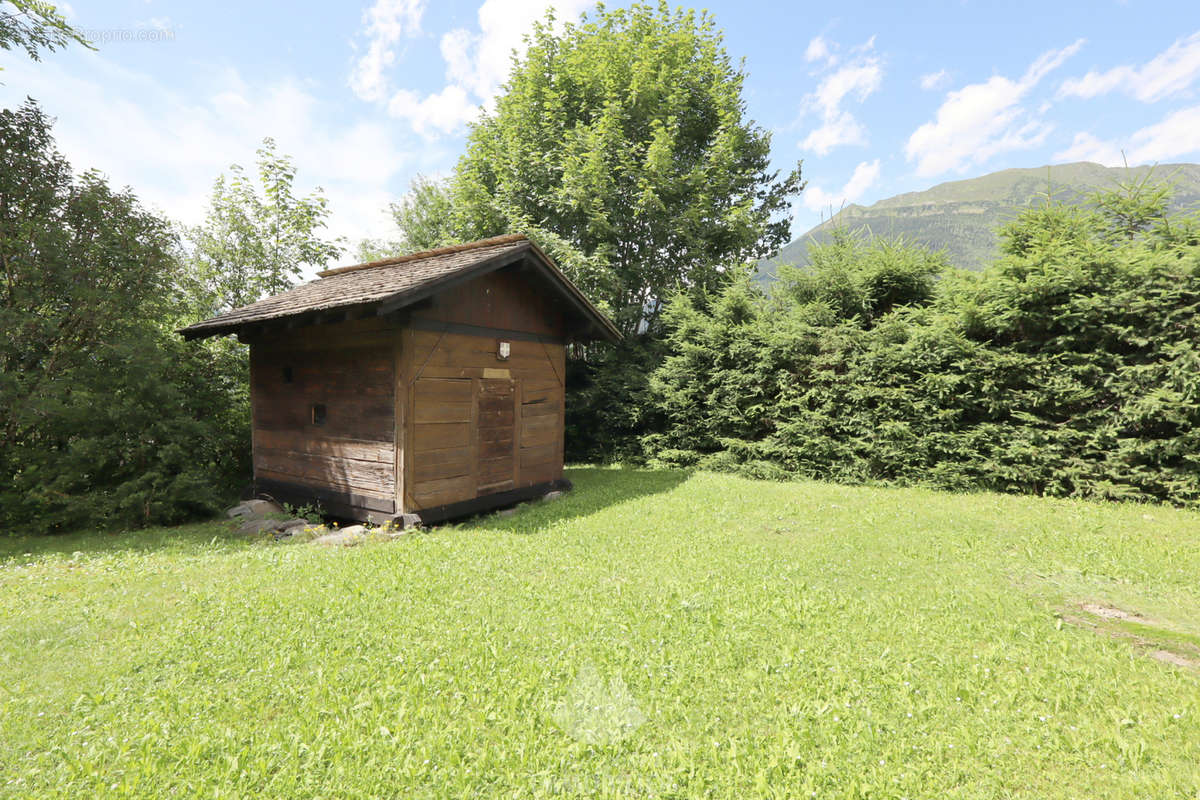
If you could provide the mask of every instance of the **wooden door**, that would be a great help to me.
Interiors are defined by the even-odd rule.
[[[516,489],[520,467],[517,413],[520,396],[518,381],[508,378],[497,379],[467,378],[419,378],[413,385],[410,409],[410,434],[406,468],[407,508],[416,510],[471,500],[478,496]]]
[[[481,495],[510,490],[516,486],[515,406],[517,401],[516,382],[510,379],[479,379],[477,383],[475,443],[477,469],[476,494]]]
[[[473,457],[473,425],[474,411],[473,380],[467,379],[421,378],[414,383],[410,400],[408,445],[406,449],[406,508],[421,509],[469,499],[474,496]]]

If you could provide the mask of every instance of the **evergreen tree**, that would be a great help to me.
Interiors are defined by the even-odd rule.
[[[173,332],[188,310],[180,301],[181,272],[169,223],[142,208],[132,193],[113,191],[97,173],[86,172],[76,180],[68,163],[54,148],[50,119],[31,100],[16,110],[0,110],[0,331],[0,450],[0,525],[5,529],[64,530],[74,526],[132,525],[176,521],[213,510],[230,495],[245,469],[245,420],[228,404],[230,386],[202,351],[185,346]]]
[[[914,247],[841,236],[815,250],[809,270],[785,272],[769,299],[745,279],[706,297],[680,295],[668,308],[667,356],[651,384],[663,429],[642,439],[648,455],[661,462],[731,469],[766,476],[798,475],[845,481],[886,481],[1067,496],[1200,503],[1200,246],[1195,217],[1166,215],[1167,186],[1139,183],[1100,193],[1091,209],[1049,202],[1026,210],[1001,231],[1003,256],[981,275],[947,272],[937,284],[931,279],[945,267],[940,257]]]

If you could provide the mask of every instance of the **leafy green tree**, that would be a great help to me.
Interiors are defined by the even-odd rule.
[[[54,148],[50,121],[32,100],[17,109],[0,111],[0,331],[0,477],[0,528],[55,531],[77,526],[131,525],[176,521],[217,507],[245,471],[245,419],[227,404],[227,387],[204,352],[184,345],[173,332],[186,312],[179,295],[180,268],[169,223],[143,209],[131,192],[114,192],[96,172],[86,172],[76,180],[68,163]]]
[[[568,366],[567,458],[607,459],[634,456],[639,435],[655,423],[646,381],[659,361],[662,305],[675,292],[716,290],[746,262],[771,253],[789,239],[788,203],[803,188],[799,166],[785,176],[770,168],[770,133],[745,117],[744,69],[727,55],[721,33],[708,13],[670,9],[665,2],[617,10],[599,6],[593,16],[559,27],[551,15],[534,27],[492,112],[485,114],[468,134],[467,150],[444,185],[420,182],[395,211],[406,247],[419,248],[519,231],[533,237],[597,305],[610,314],[628,340],[620,346],[575,348]]]
[[[185,301],[184,325],[290,288],[306,268],[321,268],[342,252],[341,240],[330,240],[320,235],[329,215],[328,203],[320,189],[304,197],[294,192],[296,167],[290,158],[277,152],[275,142],[267,137],[257,152],[257,180],[235,164],[228,175],[222,175],[215,181],[208,213],[203,224],[185,230],[178,258],[183,266],[179,280],[180,295]],[[227,450],[243,464],[248,463],[250,405],[248,389],[249,368],[246,347],[232,338],[222,337],[187,344],[190,357],[205,364],[201,373],[211,394],[220,397],[222,416],[239,437]]]
[[[454,238],[446,228],[446,220],[451,217],[452,201],[446,182],[418,175],[412,182],[408,193],[398,202],[391,204],[390,210],[394,220],[402,233],[402,239],[396,246],[397,254],[423,251],[454,243]]]
[[[329,240],[319,235],[329,215],[327,200],[319,189],[305,198],[294,193],[296,167],[290,158],[277,152],[274,140],[266,138],[258,151],[257,183],[238,165],[231,166],[229,178],[222,174],[214,184],[209,211],[204,223],[187,231],[193,296],[197,298],[196,317],[207,316],[229,308],[241,306],[289,288],[307,267],[321,267],[342,252],[341,240]]]
[[[353,247],[352,256],[356,263],[365,263],[398,255],[403,252],[398,243],[385,239],[363,238]]]
[[[54,5],[40,0],[8,0],[5,7],[0,8],[0,49],[9,50],[16,48],[24,50],[29,58],[36,61],[40,60],[42,50],[52,51],[63,48],[73,41],[94,50],[83,35],[71,27]]]
[[[452,201],[446,181],[417,175],[412,181],[408,192],[398,201],[389,205],[389,210],[400,234],[400,239],[365,239],[360,241],[356,249],[356,257],[360,263],[423,251],[461,242],[462,238],[453,233],[450,223]]]
[[[598,8],[595,17],[556,30],[551,16],[534,27],[525,56],[516,62],[495,108],[470,130],[467,150],[449,180],[449,215],[440,196],[427,205],[419,193],[401,220],[406,235],[424,242],[476,238],[517,230],[534,236],[589,296],[607,308],[625,334],[657,330],[662,302],[681,287],[712,288],[724,282],[728,267],[768,254],[788,240],[787,203],[802,187],[798,168],[783,178],[769,167],[770,133],[745,119],[744,69],[730,60],[712,16],[687,10],[671,11],[665,3],[618,9]],[[445,220],[441,231],[425,224]]]

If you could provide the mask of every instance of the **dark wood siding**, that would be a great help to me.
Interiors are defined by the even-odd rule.
[[[395,343],[399,330],[382,320],[370,319],[277,332],[252,342],[251,357],[254,468],[256,480],[306,487],[369,498],[394,505],[396,491],[395,468]],[[313,405],[324,406],[324,423],[314,424]]]
[[[449,289],[431,298],[428,307],[414,309],[411,313],[413,319],[462,324],[538,334],[561,339],[565,330],[565,320],[557,298],[549,292],[539,292],[530,283],[530,278],[521,273],[519,266],[511,266]]]
[[[415,508],[442,505],[464,494],[471,480],[473,451],[471,445],[471,426],[473,415],[473,382],[469,379],[420,378],[414,382],[412,389],[412,420],[407,474],[409,478],[409,506]]]
[[[564,392],[560,384],[542,379],[532,378],[522,383],[520,442],[519,454],[522,485],[530,485],[556,479],[562,477],[564,421]]]
[[[555,300],[516,269],[506,269],[446,290],[421,308],[401,314],[396,321],[374,318],[272,331],[253,340],[251,354],[254,427],[254,466],[257,481],[310,491],[365,517],[367,512],[399,513],[433,509],[561,480],[565,365],[564,318]],[[509,358],[498,358],[499,341],[510,342]],[[323,406],[324,423],[313,422],[313,405]]]
[[[474,443],[478,462],[476,477],[476,491],[478,495],[514,489],[516,479],[515,402],[517,382],[509,378],[497,379],[481,379],[477,382],[476,415]]]

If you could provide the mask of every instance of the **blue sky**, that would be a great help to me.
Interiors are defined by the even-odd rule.
[[[172,217],[192,224],[201,220],[212,181],[232,162],[250,165],[260,139],[271,135],[298,164],[302,187],[322,186],[331,200],[331,230],[350,239],[391,234],[385,205],[403,194],[414,174],[445,174],[464,146],[464,125],[492,98],[507,74],[508,55],[530,23],[553,4],[560,18],[573,18],[593,5],[582,0],[379,0],[367,3],[173,2],[166,0],[79,0],[63,8],[74,25],[90,33],[100,50],[68,49],[34,64],[18,54],[0,51],[0,102],[9,107],[30,94],[58,119],[58,143],[77,169],[96,167]],[[862,203],[1004,168],[1086,160],[1117,165],[1125,152],[1131,164],[1200,160],[1200,2],[879,2],[793,3],[721,0],[705,5],[725,32],[729,54],[746,60],[748,115],[774,133],[773,158],[782,169],[802,159],[809,188],[795,204],[794,236],[846,201]]]

